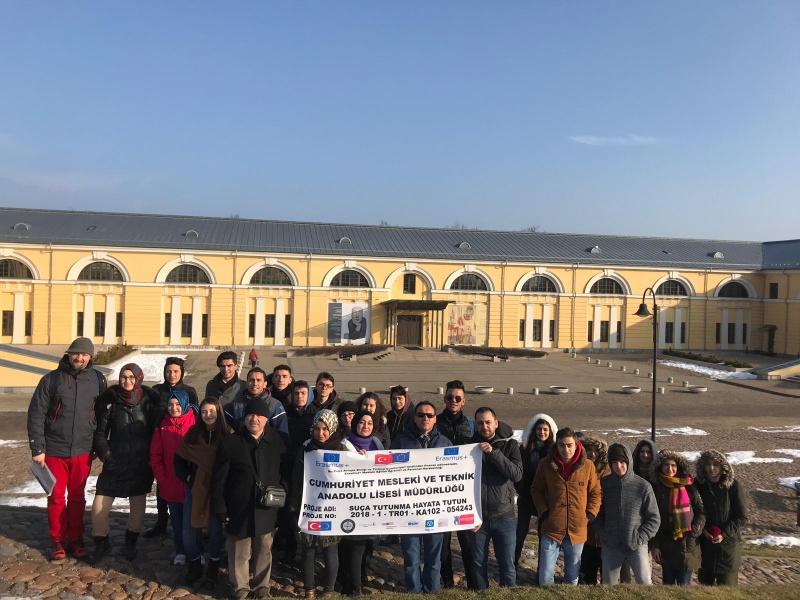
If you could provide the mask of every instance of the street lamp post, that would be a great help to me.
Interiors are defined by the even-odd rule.
[[[653,376],[652,385],[651,428],[651,439],[655,444],[656,438],[656,397],[657,375],[657,356],[658,334],[658,326],[659,308],[657,304],[654,290],[649,286],[643,294],[642,301],[639,308],[635,314],[636,316],[643,317],[653,316],[652,327],[653,345],[652,372]],[[650,312],[645,301],[648,292],[653,296],[653,313]]]

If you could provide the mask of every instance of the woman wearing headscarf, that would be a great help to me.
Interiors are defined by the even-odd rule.
[[[584,545],[581,557],[580,574],[580,583],[594,585],[601,583],[602,569],[602,548],[600,523],[596,521],[589,524],[587,541]],[[584,437],[582,442],[588,458],[594,463],[598,480],[601,480],[612,473],[608,463],[608,444],[602,440],[590,437]]]
[[[514,564],[518,567],[519,559],[521,555],[525,540],[529,532],[531,518],[537,514],[530,492],[533,480],[540,461],[545,457],[555,442],[557,427],[555,421],[547,414],[541,413],[533,416],[523,431],[520,447],[523,464],[523,475],[521,480],[515,484],[518,495],[517,504],[517,521],[516,542]]]
[[[701,564],[697,580],[703,585],[737,585],[741,558],[742,533],[748,519],[745,501],[745,492],[738,480],[734,478],[734,470],[724,455],[716,450],[709,450],[702,453],[696,464],[696,485],[702,499],[706,518],[705,526],[700,538]]]
[[[174,458],[175,474],[186,486],[183,510],[183,539],[187,562],[186,584],[193,585],[202,577],[201,553],[203,548],[203,529],[207,529],[209,538],[207,571],[204,582],[206,586],[213,589],[216,584],[225,539],[222,525],[215,515],[211,515],[210,506],[211,480],[213,467],[218,447],[228,432],[221,405],[217,398],[205,398],[200,406],[200,418],[181,441]]]
[[[142,385],[144,376],[140,367],[132,362],[123,366],[120,371],[119,384],[112,386],[98,398],[95,408],[97,426],[94,437],[93,450],[103,464],[97,483],[91,514],[94,549],[92,561],[96,563],[109,553],[109,514],[115,498],[129,498],[130,509],[125,538],[124,556],[130,561],[136,557],[136,544],[143,522],[146,495],[152,488],[153,475],[149,462],[150,443],[158,415],[159,397],[152,389]]]
[[[333,451],[340,450],[354,450],[343,437],[343,433],[337,416],[332,410],[322,409],[314,416],[311,428],[311,438],[305,441],[300,452],[296,454],[293,469],[289,503],[293,511],[299,514],[302,502],[302,494],[305,453],[317,450]],[[325,570],[322,584],[325,593],[333,593],[339,566],[339,536],[313,536],[301,531],[298,535],[298,542],[303,558],[303,578],[306,598],[314,599],[316,595],[315,562],[317,551],[321,551],[324,555]]]
[[[379,438],[384,448],[389,448],[391,440],[387,423],[386,410],[379,396],[373,392],[366,392],[358,397],[356,401],[356,406],[359,411],[366,411],[373,415],[374,428],[373,435]]]
[[[654,539],[652,554],[654,561],[662,565],[663,581],[664,585],[690,585],[693,573],[700,565],[700,556],[698,538],[702,533],[705,523],[703,503],[690,474],[688,461],[679,453],[668,450],[661,450],[655,458],[653,473],[653,488],[659,508],[661,522],[659,530]]]

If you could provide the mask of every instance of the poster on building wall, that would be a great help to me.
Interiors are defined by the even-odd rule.
[[[361,302],[353,302],[349,303],[330,303],[328,307],[328,344],[343,344],[358,345],[367,343],[370,333],[369,329],[370,315],[369,304]]]
[[[448,345],[481,345],[486,343],[486,307],[482,304],[451,304],[448,308]]]

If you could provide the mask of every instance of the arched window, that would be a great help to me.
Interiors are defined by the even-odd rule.
[[[23,279],[33,279],[32,274],[29,268],[22,262],[14,259],[2,259],[0,262],[0,278]]]
[[[487,285],[484,279],[473,273],[464,273],[454,280],[450,287],[451,290],[472,291],[487,291],[488,289]]]
[[[521,290],[523,292],[546,293],[556,293],[557,290],[552,280],[544,276],[539,275],[532,277],[526,281]]]
[[[166,277],[166,283],[191,284],[210,284],[209,278],[205,271],[196,265],[188,264],[181,264],[173,269]]]
[[[609,278],[602,278],[594,283],[589,292],[593,294],[610,295],[623,295],[624,293],[621,285],[616,280]]]
[[[738,282],[732,281],[723,286],[719,292],[718,297],[729,298],[748,298],[749,294],[745,286]]]
[[[687,296],[688,294],[685,285],[677,280],[672,279],[662,283],[656,290],[656,295],[661,296]]]
[[[355,270],[350,269],[348,270],[344,270],[335,275],[331,281],[330,286],[333,287],[345,287],[347,288],[370,287],[369,282],[363,274]]]
[[[101,261],[91,263],[82,269],[78,277],[78,281],[115,281],[120,282],[124,280],[121,272],[116,266],[108,262]]]
[[[267,266],[262,268],[254,274],[250,281],[250,285],[271,286],[291,286],[292,284],[291,280],[287,273],[281,269],[276,267]]]

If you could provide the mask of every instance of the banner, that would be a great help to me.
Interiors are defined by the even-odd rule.
[[[370,331],[370,305],[365,302],[350,302],[348,303],[329,303],[328,310],[327,341],[331,344],[349,344],[358,345],[367,343]]]
[[[343,451],[315,451],[305,453],[302,505],[298,524],[301,531],[316,535],[350,535],[421,534],[474,528],[482,524],[480,500],[482,453],[478,444],[443,448],[369,452],[365,455]]]

